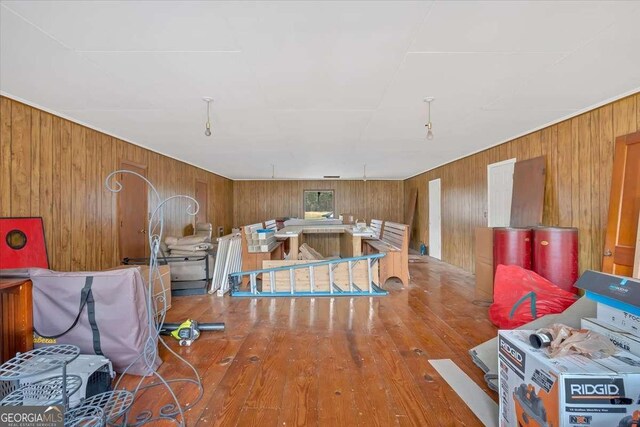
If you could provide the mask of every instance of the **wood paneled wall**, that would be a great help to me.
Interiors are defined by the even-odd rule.
[[[182,193],[194,196],[196,178],[209,183],[209,216],[212,223],[225,229],[281,216],[303,216],[302,190],[331,189],[335,191],[337,213],[349,213],[368,221],[373,218],[403,222],[404,200],[415,187],[418,191],[418,200],[412,235],[412,247],[417,248],[422,240],[428,242],[428,180],[442,178],[442,260],[474,272],[473,229],[486,224],[487,196],[487,165],[514,157],[519,161],[545,154],[547,166],[544,225],[577,226],[580,231],[580,269],[600,269],[606,225],[615,137],[640,130],[640,94],[636,94],[541,130],[440,167],[404,181],[232,181],[4,97],[0,97],[0,216],[43,216],[51,268],[65,271],[105,269],[117,264],[116,196],[105,190],[103,184],[104,177],[126,160],[147,166],[147,175],[164,196]],[[174,203],[167,210],[167,234],[179,234],[191,220],[186,214],[184,204]]]
[[[117,195],[104,189],[104,178],[112,171],[120,167],[121,161],[129,161],[146,166],[147,176],[156,186],[163,197],[178,194],[194,196],[196,178],[209,183],[208,209],[209,219],[215,227],[222,226],[229,232],[232,224],[233,188],[230,180],[115,138],[7,98],[0,96],[0,217],[17,216],[43,216],[47,245],[51,268],[63,271],[98,270],[112,267],[118,264],[116,201]],[[192,222],[192,218],[186,214],[184,202],[170,203],[165,213],[166,234],[181,235],[184,227]],[[155,201],[150,198],[149,207],[155,207]]]
[[[312,180],[286,181],[282,180],[260,181],[234,181],[233,185],[234,193],[234,225],[239,226],[263,221],[277,217],[296,217],[303,218],[304,214],[303,205],[303,190],[334,190],[336,216],[342,213],[351,213],[358,219],[368,221],[372,218],[402,222],[404,205],[403,181],[355,180]]]
[[[288,181],[281,180],[257,181],[234,181],[234,226],[238,226],[260,222],[278,217],[304,217],[303,190],[334,190],[336,216],[342,213],[353,214],[356,219],[368,221],[373,218],[399,222],[403,221],[404,200],[403,181],[353,180],[310,180]],[[307,235],[304,240],[311,246],[325,256],[336,256],[340,251],[338,235]]]
[[[542,155],[546,157],[546,185],[543,221],[545,225],[578,227],[580,239],[580,271],[587,269],[600,270],[607,221],[615,138],[640,129],[640,94],[635,94],[557,124],[405,180],[405,197],[408,197],[412,188],[418,188],[418,201],[412,236],[412,247],[417,248],[422,241],[428,242],[428,180],[442,178],[442,257],[444,261],[474,272],[474,227],[487,225],[487,164],[513,158],[522,160]]]

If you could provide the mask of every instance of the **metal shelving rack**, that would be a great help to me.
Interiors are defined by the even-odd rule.
[[[64,423],[65,427],[94,427],[92,426],[101,427],[105,425],[105,416],[102,408],[95,406],[81,406],[65,413],[65,421]]]
[[[79,347],[72,345],[53,345],[18,354],[14,357],[0,366],[0,382],[5,382],[1,388],[6,394],[0,401],[0,406],[16,406],[33,405],[38,406],[63,405],[65,409],[65,420],[64,425],[68,427],[83,426],[103,426],[114,422],[121,418],[125,419],[122,424],[126,424],[126,415],[134,400],[133,394],[125,390],[118,390],[101,393],[83,400],[79,407],[69,409],[69,396],[78,391],[82,384],[81,376],[67,374],[67,365],[78,357],[80,353]],[[61,375],[53,375],[47,378],[21,384],[22,381],[34,376],[54,371],[61,369]]]
[[[72,345],[54,345],[40,348],[23,353],[19,353],[14,357],[0,366],[0,381],[6,381],[11,383],[8,394],[0,400],[0,406],[45,405],[55,405],[62,404],[67,409],[69,396],[77,391],[82,383],[82,379],[76,375],[67,375],[67,365],[78,357],[80,353],[79,347]],[[56,375],[33,382],[20,385],[21,380],[25,380],[31,377],[56,370],[61,369],[61,375]]]
[[[118,419],[122,417],[123,419],[121,425],[127,425],[127,414],[134,401],[134,394],[126,390],[120,389],[118,390],[110,391],[97,394],[84,400],[78,409],[87,408],[98,408],[102,410],[107,424],[115,424]]]

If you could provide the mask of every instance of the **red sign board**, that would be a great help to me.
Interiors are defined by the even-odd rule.
[[[40,217],[24,217],[20,218],[0,218],[0,270],[5,269],[34,268],[34,267],[45,268],[49,268],[42,218]]]

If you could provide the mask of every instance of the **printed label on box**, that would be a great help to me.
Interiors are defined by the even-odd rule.
[[[521,377],[524,373],[526,368],[526,354],[522,351],[515,345],[508,340],[501,336],[499,338],[499,344],[500,354],[504,355],[506,359],[512,366],[515,369],[520,372]]]
[[[637,336],[640,335],[640,317],[630,313],[611,307],[601,303],[597,303],[597,319],[606,322]]]
[[[611,404],[612,399],[617,399],[625,397],[624,381],[620,378],[602,377],[604,378],[566,378],[564,383],[565,387],[565,393],[566,403],[593,404]]]

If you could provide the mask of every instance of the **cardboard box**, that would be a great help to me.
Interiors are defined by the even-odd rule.
[[[494,274],[493,265],[484,263],[476,262],[476,271],[475,275],[476,279],[475,294],[475,298],[480,300],[493,301]]]
[[[494,276],[493,255],[493,238],[494,232],[493,228],[487,227],[479,227],[475,229],[475,259],[476,281],[476,291],[475,295],[476,299],[492,301],[493,299]]]
[[[600,426],[613,427],[630,425],[635,411],[640,410],[638,399],[640,395],[640,358],[624,351],[604,359],[594,360],[578,355],[573,355],[550,359],[544,350],[531,347],[527,339],[533,330],[499,331],[499,371],[500,427],[537,426],[571,427],[580,426]]]
[[[626,332],[612,325],[597,319],[589,318],[585,318],[581,320],[581,327],[584,329],[588,329],[596,332],[609,338],[613,344],[621,350],[626,351],[640,357],[640,338]]]
[[[612,307],[599,302],[597,304],[597,319],[603,322],[607,323],[635,336],[640,336],[640,316]]]
[[[491,227],[477,227],[475,230],[475,258],[477,263],[479,261],[493,266],[493,257],[494,235],[494,229]]]
[[[640,282],[636,279],[587,270],[583,273],[577,281],[575,286],[585,291],[585,296],[597,302],[640,317]]]
[[[161,276],[153,278],[153,296],[158,308],[158,315],[172,307],[171,306],[171,273],[169,265],[161,265],[157,267]],[[136,268],[140,269],[140,272],[145,285],[145,289],[148,289],[149,269],[149,265],[140,265],[136,266],[130,265],[124,265],[113,268],[115,269],[130,268]],[[166,301],[166,304],[162,301]]]

